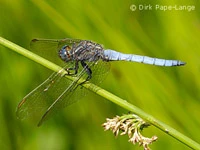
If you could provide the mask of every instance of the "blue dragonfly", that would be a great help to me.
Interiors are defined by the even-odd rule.
[[[28,94],[22,100],[18,105],[16,112],[19,119],[24,119],[28,117],[38,117],[38,126],[42,125],[42,123],[50,117],[57,111],[61,108],[67,107],[82,98],[87,92],[85,88],[80,85],[87,81],[97,84],[104,80],[105,77],[109,70],[110,66],[109,61],[128,61],[160,66],[181,66],[186,63],[179,60],[169,60],[149,57],[145,56],[130,54],[125,54],[112,50],[108,49],[104,49],[100,44],[87,40],[71,39],[66,38],[66,39],[57,40],[51,39],[33,39],[31,42],[31,49],[39,52],[41,56],[63,67],[63,69],[67,72],[65,75],[76,77],[76,80],[69,80],[59,73],[54,73],[41,84]],[[80,84],[79,80],[84,81]]]

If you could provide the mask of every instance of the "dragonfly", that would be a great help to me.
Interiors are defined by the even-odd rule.
[[[159,66],[164,66],[168,67],[173,66],[181,66],[186,64],[185,62],[178,60],[170,60],[150,57],[146,56],[131,54],[126,54],[109,49],[104,49],[102,45],[96,43],[89,40],[83,40],[66,38],[58,40],[54,39],[33,39],[30,44],[31,49],[38,52],[43,57],[63,67],[66,72],[63,76],[60,72],[54,72],[53,74],[37,87],[23,98],[19,104],[18,104],[16,113],[18,118],[23,120],[29,117],[37,117],[38,122],[37,126],[41,126],[45,120],[52,116],[55,112],[76,102],[84,96],[85,96],[88,91],[82,85],[87,82],[93,83],[97,85],[101,83],[105,78],[109,70],[111,61],[128,61],[141,63]],[[64,76],[70,76],[75,77],[72,81]],[[80,83],[80,80],[84,82]]]

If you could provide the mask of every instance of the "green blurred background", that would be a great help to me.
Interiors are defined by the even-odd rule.
[[[1,36],[25,48],[29,49],[29,44],[32,38],[51,38],[56,39],[69,38],[88,39],[103,44],[105,48],[114,49],[126,53],[131,53],[161,58],[178,59],[188,62],[185,67],[160,67],[128,62],[112,62],[110,73],[104,82],[101,87],[128,101],[198,142],[200,142],[199,130],[200,124],[200,114],[199,110],[200,106],[200,39],[200,2],[196,0],[170,0],[166,1],[162,0],[158,1],[142,0],[109,1],[104,0],[100,1],[90,0],[83,1],[79,0],[57,1],[51,0],[47,1],[7,0],[0,0],[0,36]],[[61,110],[58,114],[47,121],[39,128],[31,121],[21,121],[16,118],[15,112],[18,102],[29,92],[33,89],[51,74],[51,71],[24,57],[2,46],[0,46],[0,140],[0,149],[41,150],[41,149],[60,150],[68,149],[73,150],[85,149],[90,150],[112,149],[116,150],[121,149],[143,149],[128,142],[128,136],[114,137],[111,131],[104,132],[101,124],[105,121],[107,117],[111,118],[117,115],[121,115],[129,112],[93,93],[78,102],[65,109]],[[150,137],[156,134],[159,138],[158,141],[150,146],[153,149],[190,149],[153,126],[144,130],[144,134]],[[153,8],[156,4],[163,5],[176,5],[195,6],[195,11],[182,11],[174,10],[168,11],[154,10],[141,10],[131,11],[130,7],[133,3],[135,6],[152,4]]]

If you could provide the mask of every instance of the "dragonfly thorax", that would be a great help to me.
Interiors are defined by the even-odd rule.
[[[103,58],[103,49],[101,45],[94,43],[93,42],[84,40],[77,44],[77,43],[72,44],[72,46],[66,45],[63,46],[59,51],[59,56],[62,60],[66,62],[71,61],[86,61],[90,62],[92,61],[96,61]]]

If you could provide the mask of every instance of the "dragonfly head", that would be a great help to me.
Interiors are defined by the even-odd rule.
[[[72,57],[71,53],[70,50],[71,52],[71,47],[67,45],[64,45],[59,51],[59,53],[58,53],[61,59],[66,62],[71,61]]]

